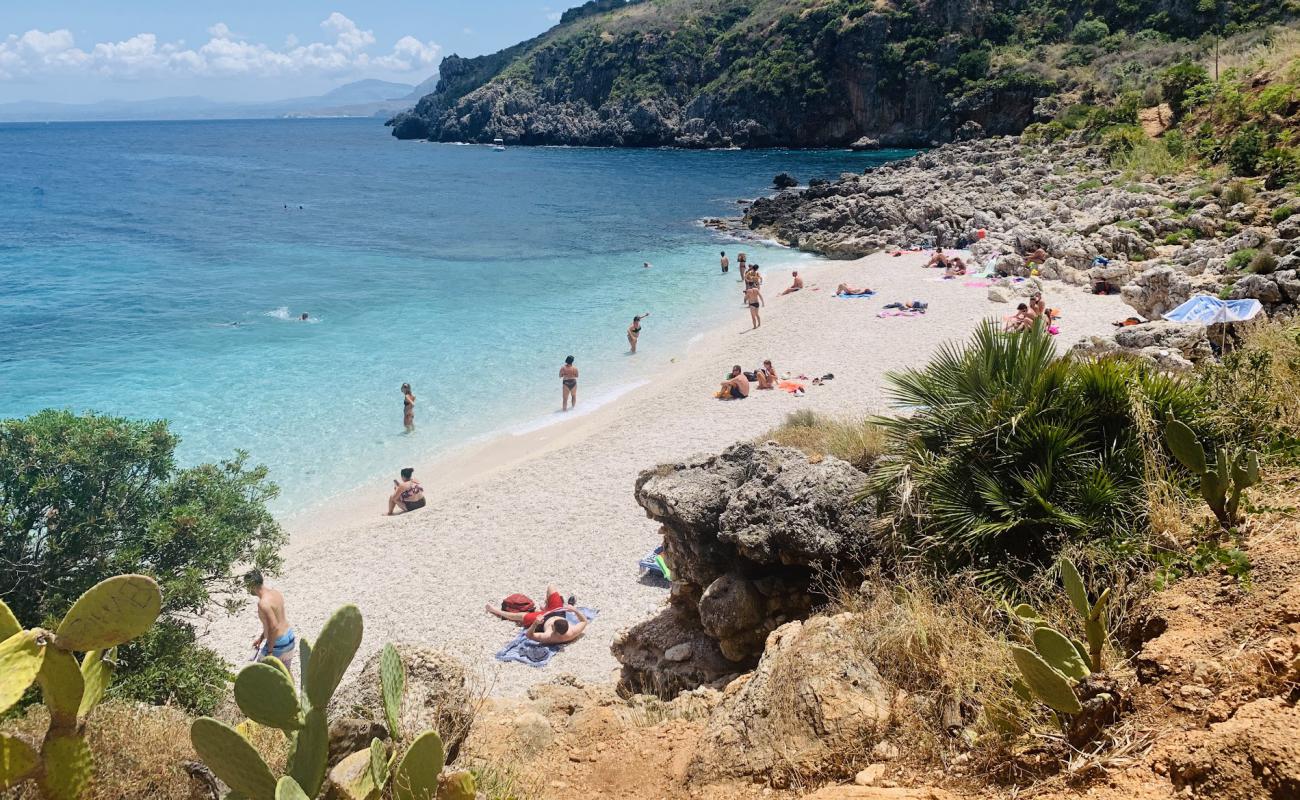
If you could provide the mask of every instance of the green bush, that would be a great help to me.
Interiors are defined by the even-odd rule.
[[[1077,185],[1076,190],[1081,193],[1099,188],[1105,184],[1099,179],[1093,178],[1081,182]]]
[[[1232,181],[1222,188],[1218,195],[1220,204],[1226,207],[1230,207],[1239,203],[1245,203],[1250,201],[1254,195],[1254,191],[1249,185],[1242,181]]]
[[[973,570],[984,583],[1005,586],[1050,564],[1066,545],[1088,543],[1141,548],[1146,523],[1145,458],[1152,441],[1141,433],[1152,419],[1165,419],[1170,413],[1196,427],[1203,412],[1202,394],[1196,385],[1157,373],[1136,361],[1113,359],[1086,361],[1057,356],[1053,338],[1041,329],[1007,335],[990,320],[980,327],[967,345],[944,345],[925,367],[888,374],[889,396],[894,404],[914,410],[906,415],[875,420],[886,433],[886,448],[870,478],[867,493],[895,515],[895,526],[878,544],[949,570]]]
[[[1288,203],[1274,210],[1271,216],[1272,221],[1276,224],[1281,222],[1289,218],[1296,213],[1296,209]]]
[[[285,535],[264,504],[278,492],[263,467],[247,468],[243,452],[230,461],[179,469],[173,456],[178,440],[163,421],[141,422],[106,416],[47,410],[27,418],[0,422],[0,581],[5,599],[23,625],[36,626],[60,617],[84,590],[110,576],[134,572],[155,578],[163,589],[163,616],[178,622],[207,609],[212,593],[239,589],[230,572],[235,565],[253,564],[272,572],[279,564],[277,551]],[[143,700],[157,696],[170,671],[204,670],[203,665],[164,664]],[[191,653],[174,635],[152,642],[151,647]],[[196,696],[183,686],[170,693],[179,698]],[[132,676],[131,668],[117,672],[125,683]]]
[[[1166,132],[1161,138],[1161,140],[1166,150],[1171,157],[1179,159],[1185,158],[1188,153],[1188,145],[1185,137],[1183,133],[1175,128]]]
[[[1139,127],[1132,125],[1116,125],[1107,128],[1101,133],[1100,146],[1103,154],[1113,162],[1117,159],[1121,158],[1149,140]]]
[[[157,705],[175,705],[197,714],[212,714],[225,698],[227,686],[233,677],[224,659],[208,648],[198,645],[192,625],[164,617],[147,634],[120,648],[118,656],[120,677],[109,694]]]
[[[1228,259],[1226,263],[1226,268],[1230,271],[1238,271],[1243,269],[1249,265],[1257,255],[1259,251],[1253,248],[1247,248],[1234,252]]]
[[[1276,147],[1268,149],[1264,152],[1257,166],[1266,177],[1265,182],[1265,188],[1272,190],[1281,188],[1300,179],[1300,154],[1293,148]]]
[[[1254,274],[1264,275],[1271,274],[1276,271],[1278,264],[1278,258],[1273,254],[1266,251],[1260,251],[1251,259],[1247,267],[1247,271]]]
[[[1160,86],[1163,98],[1168,102],[1175,117],[1181,117],[1186,108],[1189,92],[1207,83],[1209,79],[1208,71],[1199,64],[1189,60],[1184,60],[1160,72]]]
[[[1080,22],[1076,25],[1071,33],[1071,40],[1077,44],[1095,44],[1109,35],[1110,29],[1104,21],[1097,19],[1088,19]]]
[[[1251,176],[1259,174],[1261,161],[1264,154],[1266,142],[1265,136],[1259,128],[1252,124],[1242,127],[1229,141],[1226,156],[1229,167],[1234,175]]]

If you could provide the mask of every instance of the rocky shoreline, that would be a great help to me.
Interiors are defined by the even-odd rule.
[[[1100,147],[1077,140],[1045,144],[1011,136],[948,145],[869,171],[756,200],[747,209],[741,223],[751,231],[800,249],[833,258],[856,258],[876,251],[934,246],[969,247],[980,263],[1010,277],[1032,277],[1118,292],[1146,323],[1121,329],[1114,340],[1094,337],[1075,346],[1088,351],[1128,350],[1176,369],[1213,354],[1204,327],[1161,322],[1161,315],[1196,294],[1209,294],[1228,299],[1258,298],[1268,315],[1294,315],[1300,296],[1300,221],[1294,196],[1285,190],[1261,189],[1230,179],[1210,180],[1194,172],[1146,179],[1114,169]],[[1048,258],[1033,267],[1025,256],[1041,248]]]

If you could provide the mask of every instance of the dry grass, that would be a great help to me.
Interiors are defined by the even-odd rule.
[[[197,760],[189,739],[190,717],[175,707],[161,707],[118,701],[108,701],[96,708],[89,718],[87,732],[90,746],[95,758],[95,777],[89,792],[83,800],[123,800],[138,798],[154,800],[187,800],[191,798],[191,780],[185,768],[185,763]],[[4,725],[5,732],[16,735],[38,745],[48,724],[48,712],[40,705],[31,708],[24,716]],[[38,796],[34,785],[28,783],[6,796],[19,800],[33,800]]]
[[[916,575],[889,579],[876,572],[868,574],[860,589],[840,592],[835,609],[859,614],[863,623],[856,628],[855,650],[876,665],[883,678],[907,693],[907,700],[895,706],[891,737],[902,743],[908,759],[929,764],[944,763],[968,744],[953,737],[947,723],[959,721],[962,726],[975,722],[977,731],[986,727],[979,710],[992,705],[1014,710],[1017,704],[1009,687],[1015,671],[997,609],[974,585],[954,579],[940,586]],[[985,746],[998,746],[992,737]]]
[[[784,423],[760,439],[771,440],[779,444],[801,450],[815,462],[827,456],[833,456],[848,462],[861,470],[866,471],[885,448],[884,436],[879,427],[865,421],[852,421],[828,417],[806,410],[801,410],[788,415]]]

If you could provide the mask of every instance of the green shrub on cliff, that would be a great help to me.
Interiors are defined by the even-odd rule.
[[[277,550],[285,536],[264,505],[278,490],[267,479],[265,467],[249,468],[242,453],[230,461],[180,469],[173,456],[178,440],[163,422],[141,422],[106,416],[47,410],[27,418],[0,422],[0,592],[22,625],[35,626],[60,617],[81,593],[104,578],[121,573],[141,573],[155,578],[163,588],[165,621],[188,628],[183,617],[204,611],[213,592],[237,588],[230,575],[231,565],[250,563],[273,570],[278,564]],[[225,682],[224,665],[197,653],[191,633],[161,628],[121,650],[123,687],[143,687],[133,695],[147,701],[167,699],[203,707],[211,703],[211,686]],[[146,669],[155,671],[147,681],[139,676]]]
[[[1121,551],[1142,550],[1145,544],[1147,455],[1153,444],[1149,420],[1174,417],[1201,428],[1203,398],[1198,386],[1156,373],[1134,361],[1111,359],[1084,361],[1056,356],[1053,338],[1042,330],[1006,335],[992,322],[985,322],[967,345],[947,345],[924,367],[887,375],[891,400],[909,413],[875,420],[886,432],[886,448],[871,476],[868,491],[894,516],[895,528],[880,543],[900,557],[917,557],[945,570],[973,570],[988,584],[1005,586],[1050,564],[1067,545],[1088,543]]]

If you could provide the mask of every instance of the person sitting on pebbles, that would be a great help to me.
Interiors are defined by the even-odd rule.
[[[751,386],[740,365],[734,365],[728,379],[723,381],[719,391],[716,396],[722,400],[745,399],[750,394]]]
[[[924,266],[927,268],[942,268],[946,269],[948,265],[948,259],[941,248],[936,248],[932,256]]]
[[[792,274],[792,285],[782,292],[781,293],[782,296],[787,295],[800,290],[805,287],[802,279],[799,275],[798,271],[793,271]]]
[[[964,261],[958,256],[954,256],[949,262],[945,270],[945,276],[950,277],[955,277],[967,275],[967,267]]]

